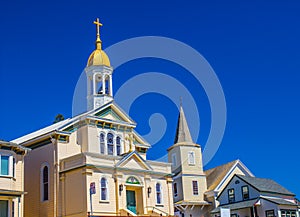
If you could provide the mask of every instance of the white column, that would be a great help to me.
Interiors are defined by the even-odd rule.
[[[112,75],[110,75],[109,78],[109,86],[110,84],[109,89],[109,95],[112,96],[113,96],[112,82]]]
[[[96,79],[96,74],[93,74],[93,81],[92,79],[93,85],[93,95],[96,95],[96,88],[97,84]]]
[[[90,96],[91,94],[91,82],[90,77],[87,77],[87,96]]]
[[[106,87],[105,80],[105,75],[103,75],[102,78],[102,94],[105,94],[105,87],[106,89],[105,85]]]

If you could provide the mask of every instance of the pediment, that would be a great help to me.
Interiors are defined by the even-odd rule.
[[[117,165],[118,168],[130,169],[139,170],[152,170],[151,166],[137,153],[135,152],[133,152],[129,154],[122,159],[121,159]]]
[[[100,108],[99,110],[94,110],[96,111],[92,114],[91,115],[96,117],[99,118],[106,120],[115,121],[113,122],[127,123],[132,125],[136,125],[136,124],[123,110],[114,103],[110,103],[105,106]]]

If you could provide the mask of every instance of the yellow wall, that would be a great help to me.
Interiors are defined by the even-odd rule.
[[[49,217],[53,217],[54,215],[54,166],[53,168],[54,162],[54,147],[51,142],[50,144],[34,149],[28,153],[25,157],[24,166],[25,164],[25,191],[28,192],[25,196],[24,209],[25,216],[32,217],[38,216]],[[50,168],[49,169],[50,181],[49,186],[50,186],[49,190],[50,194],[48,199],[50,200],[42,202],[40,192],[40,173],[42,164],[46,162],[49,164]]]

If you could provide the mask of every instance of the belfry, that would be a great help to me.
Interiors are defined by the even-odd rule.
[[[91,54],[88,59],[87,65],[85,70],[87,77],[87,101],[88,99],[87,111],[92,110],[97,108],[113,100],[112,76],[113,70],[110,64],[110,61],[106,53],[102,49],[102,42],[100,38],[100,28],[102,25],[97,17],[97,20],[93,22],[96,26],[97,33],[95,45],[95,50]]]

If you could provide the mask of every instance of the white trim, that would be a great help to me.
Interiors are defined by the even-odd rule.
[[[99,134],[99,153],[102,154],[107,154],[106,139],[106,133],[104,131],[100,131]],[[101,134],[105,135],[104,136],[104,153],[101,153]]]
[[[176,153],[173,153],[172,156],[171,161],[172,159],[172,166],[175,167],[177,166],[177,157]]]
[[[109,191],[108,178],[105,176],[101,176],[100,180],[99,181],[99,201],[109,201]],[[106,187],[105,185],[106,189],[106,199],[102,199],[102,188],[101,183],[102,179],[105,179],[106,183],[105,181]]]
[[[189,151],[188,154],[188,164],[191,165],[195,165],[195,152],[193,151]]]
[[[162,182],[156,182],[155,187],[155,201],[156,205],[163,205],[164,204],[163,195],[163,190],[162,186],[164,186],[160,183]],[[160,186],[160,203],[158,203],[157,196],[157,192],[158,194],[157,189],[157,184],[161,185]]]
[[[40,201],[42,202],[46,202],[50,200],[50,166],[48,162],[45,162],[41,165],[40,170]],[[43,173],[44,167],[46,167],[47,165],[48,171],[48,199],[46,200],[44,200],[44,188],[43,183],[44,185],[43,180]]]
[[[0,176],[7,177],[13,177],[13,159],[15,156],[11,153],[7,152],[9,153],[6,153],[1,150],[0,155]],[[2,156],[7,156],[8,158],[8,173],[7,175],[1,174],[1,160]]]
[[[248,168],[239,160],[237,160],[237,161],[231,168],[221,181],[219,183],[215,189],[213,190],[215,191],[219,191],[220,189],[220,188],[228,178],[235,168],[239,165],[240,165],[242,169],[244,169],[246,173],[248,173],[249,176],[254,177],[254,176]]]

